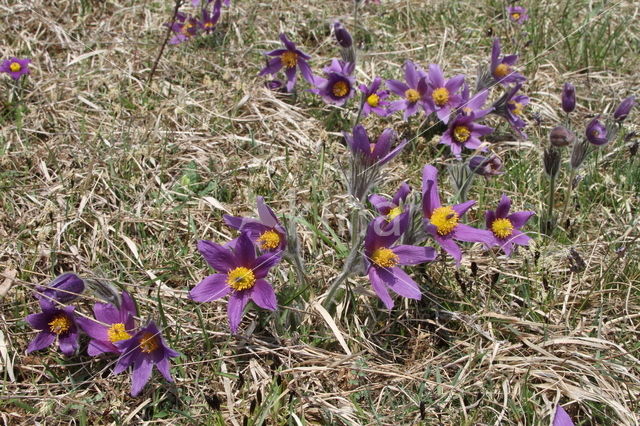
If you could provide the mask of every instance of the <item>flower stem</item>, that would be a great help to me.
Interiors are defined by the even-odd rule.
[[[553,216],[554,202],[555,192],[556,176],[552,175],[550,178],[550,182],[549,195],[547,215],[545,227],[545,233],[550,236],[551,236],[554,227],[553,222]]]
[[[566,217],[566,213],[571,200],[571,197],[573,189],[573,181],[575,177],[576,172],[574,168],[571,168],[571,170],[568,182],[568,186],[566,192],[563,209],[562,213],[560,216],[560,223],[563,223]]]
[[[159,62],[163,54],[165,48],[169,40],[173,26],[177,18],[178,12],[183,0],[175,0],[175,4],[172,18],[170,24],[168,25],[165,37],[151,70],[146,84],[150,85],[152,81],[154,75]]]

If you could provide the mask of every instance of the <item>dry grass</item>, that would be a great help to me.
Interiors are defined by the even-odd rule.
[[[260,52],[275,47],[278,31],[285,30],[313,56],[316,70],[337,54],[327,24],[338,16],[350,25],[351,2],[237,1],[224,14],[215,38],[166,49],[151,87],[144,85],[172,7],[167,2],[0,1],[0,24],[4,30],[0,58],[16,55],[33,58],[32,73],[22,87],[22,112],[9,78],[0,79],[0,301],[0,415],[6,424],[59,423],[100,424],[144,423],[195,424],[548,424],[557,403],[565,406],[577,424],[639,424],[640,385],[640,269],[638,265],[639,161],[620,140],[585,168],[570,217],[553,239],[537,234],[535,224],[529,225],[536,245],[506,260],[469,247],[460,271],[443,261],[412,272],[425,291],[422,302],[400,302],[391,313],[382,309],[365,278],[350,279],[352,292],[332,319],[318,305],[344,260],[337,249],[348,241],[347,223],[350,212],[340,169],[346,152],[338,133],[345,128],[339,113],[303,92],[295,102],[267,91],[256,74],[264,62]],[[542,211],[546,184],[539,157],[549,129],[559,122],[559,91],[568,78],[579,88],[578,126],[595,112],[612,109],[625,94],[637,93],[640,33],[634,23],[640,11],[633,1],[600,4],[584,1],[566,11],[565,2],[544,1],[532,5],[531,44],[523,50],[533,111],[542,115],[542,125],[530,124],[528,142],[517,142],[508,136],[491,147],[507,159],[507,175],[474,187],[471,194],[481,205],[469,218],[478,221],[503,191],[514,198],[515,207]],[[37,307],[31,291],[65,270],[107,280],[135,294],[141,319],[154,318],[164,325],[170,344],[183,354],[174,364],[175,385],[164,384],[156,373],[140,398],[130,398],[126,376],[108,376],[114,359],[90,359],[84,352],[68,359],[52,350],[24,354],[33,333],[23,319]],[[489,53],[489,30],[506,39],[513,34],[501,18],[502,1],[452,2],[412,0],[382,1],[393,5],[361,9],[357,38],[362,41],[358,78],[368,82],[373,75],[398,78],[403,60],[442,63],[447,73],[473,73]],[[263,195],[279,214],[297,219],[310,285],[301,292],[292,269],[284,265],[273,276],[281,305],[277,314],[249,309],[238,337],[228,335],[225,302],[200,305],[186,299],[187,292],[209,272],[195,248],[196,239],[227,240],[234,236],[222,223],[222,213],[252,213],[255,195]],[[446,160],[434,142],[420,138],[387,171],[389,193],[406,178],[418,189],[421,166]],[[366,119],[368,129],[391,125],[411,137],[416,130],[394,118],[388,121]],[[585,261],[584,271],[569,267],[569,248],[577,250]],[[95,298],[88,293],[79,304],[86,313]],[[638,110],[627,120],[638,131]],[[562,40],[587,19],[590,25]]]

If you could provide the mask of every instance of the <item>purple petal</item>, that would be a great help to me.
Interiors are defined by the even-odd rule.
[[[444,87],[445,81],[443,73],[439,65],[435,64],[430,64],[428,70],[428,74],[430,83],[432,87],[437,88]]]
[[[40,313],[32,314],[28,315],[25,319],[30,325],[33,329],[40,330],[49,330],[49,325],[47,324],[51,321],[52,315],[48,312],[42,312]]]
[[[392,290],[399,295],[408,298],[417,300],[421,300],[421,292],[416,282],[412,279],[401,269],[397,267],[390,268],[392,269],[377,268],[377,271],[382,281]]]
[[[281,261],[282,257],[282,252],[278,251],[279,252],[270,252],[263,255],[257,258],[253,263],[251,267],[256,278],[259,279],[264,278],[268,273],[271,268],[276,265]]]
[[[575,426],[572,420],[568,414],[561,405],[558,405],[555,413],[552,426]]]
[[[314,84],[314,76],[312,71],[310,67],[306,61],[299,58],[298,62],[298,66],[304,79],[311,84]]]
[[[208,276],[205,278],[189,292],[189,297],[193,300],[199,302],[207,302],[219,299],[228,294],[231,290],[226,281],[227,279],[227,274],[214,274]]]
[[[269,60],[267,65],[259,72],[259,76],[262,76],[268,74],[272,75],[277,73],[283,66],[282,61],[280,57],[276,57],[274,58]]]
[[[467,225],[459,223],[452,232],[451,237],[461,241],[469,242],[473,242],[484,243],[490,245],[494,242],[494,238],[493,232],[485,230],[477,229]]]
[[[403,182],[398,189],[394,195],[392,200],[395,205],[398,205],[405,200],[411,191],[411,187],[405,182]]]
[[[47,331],[41,331],[29,344],[26,352],[29,353],[39,350],[43,349],[51,345],[55,340],[55,334]]]
[[[285,71],[285,75],[287,79],[287,85],[286,83],[287,90],[288,92],[292,92],[296,84],[297,79],[296,76],[296,69],[295,67],[293,68],[286,68]]]
[[[239,230],[240,230],[243,225],[248,221],[254,219],[249,219],[239,216],[233,216],[225,214],[224,216],[223,214],[223,219],[226,225],[234,229]]]
[[[409,89],[408,85],[400,81],[396,80],[387,80],[386,83],[387,87],[398,96],[405,97],[405,92]]]
[[[507,217],[508,214],[510,209],[511,204],[511,200],[504,194],[502,194],[501,198],[498,204],[496,211],[496,217],[499,218],[503,218]]]
[[[431,217],[432,211],[441,206],[441,204],[438,192],[437,177],[437,169],[430,165],[426,165],[423,170],[422,184],[423,202],[423,212],[426,217]]]
[[[272,209],[268,206],[266,204],[262,196],[257,196],[257,205],[259,216],[263,224],[264,224],[270,227],[274,227],[279,224],[279,223]]]
[[[392,250],[399,258],[399,264],[404,265],[416,265],[421,263],[433,261],[436,256],[436,251],[431,247],[423,247],[407,245],[400,245],[392,248]]]
[[[373,289],[377,295],[382,301],[387,309],[393,309],[394,303],[388,292],[386,287],[379,276],[377,268],[372,266],[368,271],[368,275]]]
[[[232,334],[236,333],[242,318],[243,311],[249,299],[249,295],[247,291],[240,291],[232,293],[228,303],[228,318],[230,327]]]
[[[368,199],[371,204],[372,204],[379,214],[383,215],[387,215],[392,208],[396,207],[397,205],[387,199],[387,198],[377,194],[371,194]]]
[[[443,238],[437,234],[433,236],[440,246],[455,260],[456,266],[459,266],[462,257],[462,253],[460,248],[455,241],[451,238]]]
[[[456,75],[450,79],[446,82],[445,87],[450,93],[454,93],[457,92],[464,83],[464,79],[465,79],[464,75]]]
[[[91,318],[79,317],[75,319],[77,323],[83,331],[93,339],[95,339],[103,341],[107,341],[108,339],[107,327],[99,322]]]
[[[252,290],[250,297],[256,304],[262,308],[273,311],[277,310],[277,301],[275,293],[272,287],[266,280],[262,279],[258,279],[255,284]]]
[[[64,336],[59,336],[58,342],[61,352],[67,356],[72,356],[76,351],[78,347],[78,335],[77,331],[75,332],[69,332]]]
[[[169,382],[173,382],[173,379],[170,373],[170,363],[168,359],[169,358],[164,357],[163,358],[159,360],[156,364],[157,369],[158,369],[165,379]]]
[[[417,72],[414,63],[410,61],[405,61],[405,78],[409,86],[413,88],[417,87],[420,77]]]
[[[519,229],[523,227],[526,223],[536,212],[530,211],[522,211],[520,212],[516,212],[512,214],[507,217],[513,225],[515,229]]]
[[[100,322],[111,324],[114,323],[119,322],[120,318],[120,311],[113,304],[97,302],[94,305],[93,309],[96,319]]]
[[[380,166],[385,164],[391,160],[401,152],[406,146],[409,142],[409,141],[405,139],[400,142],[397,146],[386,155],[377,162]]]
[[[199,240],[196,246],[203,257],[212,268],[220,272],[226,273],[237,266],[235,257],[233,255],[232,251],[225,247],[207,240]]]
[[[251,267],[256,258],[255,247],[253,242],[250,236],[246,233],[242,233],[238,238],[234,249],[234,253],[236,257],[238,266]]]
[[[136,396],[140,393],[149,380],[151,375],[152,371],[153,364],[149,358],[145,356],[140,356],[136,361],[132,374],[132,380],[131,395]]]
[[[469,200],[465,202],[460,204],[455,205],[452,207],[454,211],[458,214],[459,217],[461,217],[477,202],[474,200]]]

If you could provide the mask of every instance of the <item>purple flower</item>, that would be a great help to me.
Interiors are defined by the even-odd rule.
[[[527,9],[521,6],[507,6],[507,12],[511,21],[519,24],[523,24],[530,19],[527,13]]]
[[[404,140],[399,143],[394,149],[391,149],[392,143],[396,138],[395,132],[391,129],[385,129],[381,134],[375,143],[371,143],[366,131],[362,125],[357,125],[353,130],[353,135],[343,132],[344,137],[351,150],[354,157],[360,159],[361,162],[369,166],[376,165],[382,166],[399,154],[401,150],[405,147],[408,141]]]
[[[278,80],[266,80],[264,84],[266,88],[273,91],[278,92],[284,91],[284,84],[282,81]]]
[[[562,93],[562,108],[566,113],[570,113],[575,110],[576,102],[576,97],[575,88],[572,83],[566,82],[564,85]]]
[[[331,104],[341,106],[345,104],[347,100],[354,96],[355,77],[351,75],[354,71],[355,65],[350,62],[346,62],[337,59],[333,59],[330,66],[324,68],[325,78],[316,76],[314,79],[315,88],[310,90],[312,93],[320,95],[327,104]]]
[[[529,98],[524,95],[516,95],[522,86],[522,83],[518,83],[501,96],[494,104],[492,112],[497,115],[503,117],[521,137],[526,138],[526,134],[521,131],[527,125],[522,118],[523,114],[524,108],[529,102]]]
[[[425,80],[426,73],[417,67],[412,61],[406,61],[404,65],[405,71],[405,77],[406,83],[396,80],[387,80],[386,85],[391,91],[404,99],[392,102],[388,112],[393,112],[403,110],[404,112],[403,118],[406,120],[418,112],[418,108],[421,107],[426,111],[426,107],[423,100],[427,91],[427,84]]]
[[[487,109],[482,109],[489,95],[489,91],[485,89],[481,90],[471,97],[468,85],[465,83],[462,90],[460,106],[458,110],[458,113],[468,116],[473,116],[475,121],[482,118],[492,111],[492,106]]]
[[[552,426],[575,426],[572,420],[568,414],[561,405],[558,405],[555,413],[553,421]]]
[[[405,182],[403,182],[398,189],[391,200],[378,194],[371,194],[368,199],[380,215],[384,216],[388,222],[390,222],[397,219],[401,214],[406,213],[403,204],[411,191],[411,187]]]
[[[429,111],[435,112],[438,118],[446,124],[449,120],[449,116],[454,109],[461,105],[462,99],[461,95],[456,93],[461,88],[464,83],[464,75],[459,75],[455,76],[448,80],[444,79],[444,74],[439,66],[435,64],[430,64],[428,72],[428,81],[425,99],[425,103],[428,107]]]
[[[199,6],[201,4],[201,0],[191,0],[192,5],[195,7]],[[222,2],[224,6],[230,6],[230,0],[223,0],[223,2]],[[205,0],[205,4],[202,6],[205,6],[211,3],[214,0]]]
[[[461,158],[462,147],[475,150],[481,146],[481,142],[479,137],[492,133],[493,129],[487,126],[481,125],[474,122],[474,116],[458,115],[449,123],[449,126],[440,139],[440,143],[450,146],[451,152],[457,159]],[[486,146],[480,150],[486,151]]]
[[[496,82],[503,85],[507,85],[509,83],[520,83],[526,81],[526,78],[512,69],[513,65],[517,62],[518,56],[516,55],[505,55],[504,57],[500,58],[501,51],[499,39],[495,37],[492,48],[490,71]]]
[[[0,65],[0,72],[8,73],[13,80],[18,80],[22,75],[26,75],[30,73],[29,66],[31,59],[19,59],[15,57],[11,57],[10,59],[3,61]]]
[[[271,268],[281,261],[281,252],[268,253],[256,258],[254,245],[250,236],[246,233],[242,233],[236,242],[233,248],[225,247],[210,241],[202,240],[198,242],[198,249],[209,265],[220,273],[209,275],[190,291],[189,296],[193,301],[204,302],[214,301],[230,293],[228,305],[228,316],[231,332],[235,334],[242,319],[243,310],[250,299],[262,308],[273,311],[277,309],[277,301],[274,291],[269,282],[264,279]]]
[[[221,0],[215,0],[212,11],[210,12],[205,8],[201,9],[202,17],[199,23],[200,28],[202,28],[205,33],[209,33],[213,31],[220,17],[221,13]]]
[[[84,281],[75,274],[73,273],[64,273],[55,278],[53,281],[46,286],[37,286],[35,296],[42,301],[50,301],[55,300],[61,303],[67,303],[73,300],[83,292],[85,287]]]
[[[359,86],[359,89],[362,93],[364,97],[364,102],[362,108],[362,115],[365,117],[372,113],[374,113],[379,116],[384,117],[390,113],[385,107],[391,104],[385,100],[389,95],[388,91],[384,90],[379,90],[382,80],[379,76],[375,78],[369,87],[363,84]]]
[[[140,393],[151,377],[153,365],[155,365],[160,372],[168,382],[174,382],[170,372],[170,363],[169,358],[179,356],[179,353],[168,347],[161,333],[154,322],[150,321],[147,325],[135,334],[132,338],[125,340],[117,341],[116,344],[121,354],[112,373],[114,375],[119,374],[131,366],[133,367],[132,376],[131,396],[136,396]]]
[[[200,24],[197,19],[179,12],[176,21],[172,24],[167,24],[175,34],[169,41],[169,44],[179,44],[187,41],[197,34]]]
[[[397,266],[404,265],[415,265],[435,260],[436,251],[431,247],[422,247],[407,245],[393,245],[406,229],[407,220],[402,221],[395,230],[388,227],[386,218],[380,217],[375,219],[369,224],[364,240],[365,265],[369,279],[375,292],[383,302],[387,309],[393,309],[394,303],[388,292],[388,288],[401,296],[412,299],[420,300],[421,292],[416,282]]]
[[[586,138],[591,144],[599,146],[607,144],[609,141],[607,137],[607,130],[603,123],[599,120],[600,116],[597,116],[589,122],[586,128]]]
[[[471,171],[479,175],[487,177],[500,175],[504,173],[502,160],[496,155],[492,155],[489,157],[477,156],[473,156],[469,161],[469,167]]]
[[[224,215],[223,219],[228,226],[248,235],[257,247],[265,251],[281,251],[286,249],[287,245],[286,231],[277,218],[273,211],[264,201],[264,197],[257,196],[257,208],[260,219],[247,218],[236,216]]]
[[[266,53],[267,56],[274,57],[268,63],[266,67],[261,70],[259,74],[261,76],[267,74],[274,74],[284,67],[287,80],[287,89],[290,93],[294,89],[296,82],[296,72],[299,67],[302,76],[311,84],[314,84],[314,79],[312,71],[307,62],[311,57],[295,47],[297,46],[288,39],[284,33],[281,33],[279,37],[284,45],[285,49],[277,49]]]
[[[351,48],[353,44],[353,39],[348,31],[341,22],[335,21],[333,24],[334,34],[337,41],[339,45],[343,48]]]
[[[459,266],[462,254],[460,248],[454,240],[485,243],[489,245],[494,243],[494,237],[490,231],[477,229],[458,222],[469,208],[475,204],[474,199],[452,206],[442,206],[438,192],[437,169],[430,165],[425,165],[423,172],[422,188],[424,224],[425,229],[445,251],[453,257],[457,266]]]
[[[522,211],[509,214],[511,203],[510,198],[503,194],[495,211],[490,210],[485,212],[486,227],[492,232],[494,239],[494,244],[500,247],[508,257],[511,253],[514,245],[528,245],[531,238],[520,230],[535,213],[531,211]]]
[[[128,293],[124,291],[122,292],[120,308],[109,303],[95,303],[93,309],[95,320],[79,316],[76,320],[78,324],[92,339],[88,346],[88,354],[93,357],[106,352],[120,353],[120,349],[115,344],[120,341],[130,339],[131,334],[135,327],[135,321],[134,317],[137,313],[134,301]]]
[[[79,335],[74,312],[75,306],[66,306],[62,308],[58,308],[51,302],[47,300],[38,301],[43,312],[27,315],[26,320],[32,328],[40,331],[36,337],[30,342],[27,349],[27,353],[43,349],[51,345],[57,338],[59,347],[63,354],[70,356],[74,354],[78,347],[78,339]]]
[[[619,122],[621,122],[625,120],[635,104],[635,96],[630,96],[625,98],[614,112],[614,119]]]

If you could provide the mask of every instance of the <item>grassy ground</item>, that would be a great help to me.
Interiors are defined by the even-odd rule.
[[[387,0],[360,8],[355,26],[351,1],[233,1],[214,36],[165,50],[152,85],[145,84],[173,8],[170,2],[148,1],[0,1],[0,23],[4,29],[0,57],[33,57],[32,74],[17,88],[5,75],[0,81],[0,285],[1,418],[8,424],[57,423],[99,424],[152,423],[183,424],[549,424],[556,404],[562,404],[578,424],[637,424],[640,420],[640,268],[638,262],[640,161],[629,149],[634,139],[616,141],[588,159],[566,215],[551,239],[538,233],[538,216],[526,228],[536,241],[510,258],[494,256],[468,245],[461,269],[444,260],[411,271],[425,292],[421,302],[398,300],[393,311],[385,311],[365,278],[350,278],[350,292],[331,319],[318,307],[332,278],[340,272],[349,238],[347,224],[351,208],[340,171],[347,154],[340,134],[355,112],[330,108],[305,91],[293,100],[270,93],[256,75],[264,63],[261,52],[277,47],[277,34],[284,30],[312,56],[315,71],[339,54],[329,31],[330,20],[340,18],[352,30],[359,45],[358,79],[367,82],[375,75],[400,79],[402,62],[440,63],[448,74],[475,74],[476,67],[488,60],[492,36],[500,36],[507,53],[519,46],[522,71],[529,79],[524,91],[532,98],[527,141],[517,141],[500,125],[491,148],[505,159],[507,172],[497,179],[476,181],[469,195],[479,203],[468,219],[477,225],[503,192],[513,197],[515,209],[543,212],[548,182],[542,170],[541,154],[549,130],[561,121],[559,96],[563,82],[572,81],[578,90],[577,129],[596,113],[612,110],[625,95],[638,94],[640,55],[639,4],[629,1],[566,0],[526,2],[532,18],[521,35],[503,18],[504,3],[496,0],[464,1]],[[166,384],[156,372],[141,397],[130,397],[127,377],[109,375],[114,358],[90,358],[84,352],[67,359],[53,349],[24,354],[33,333],[23,317],[38,309],[31,291],[65,270],[108,281],[134,294],[142,318],[155,318],[171,345],[183,355],[173,361],[176,384]],[[235,237],[221,220],[224,212],[253,215],[256,195],[262,195],[280,215],[296,220],[309,284],[300,285],[292,268],[282,265],[272,277],[280,305],[276,314],[250,308],[237,336],[229,336],[225,302],[198,304],[187,299],[187,292],[210,271],[194,247],[197,239],[225,241]],[[433,139],[420,137],[386,171],[386,184],[378,190],[390,193],[405,179],[419,189],[421,167],[450,161]],[[390,125],[411,139],[419,123],[404,124],[396,114],[388,119],[367,118],[363,123],[374,132]],[[628,128],[639,130],[637,108],[628,119]],[[585,261],[583,269],[570,262],[572,249]],[[95,298],[87,292],[78,309],[89,308]],[[566,190],[566,170],[561,171],[561,192]]]

